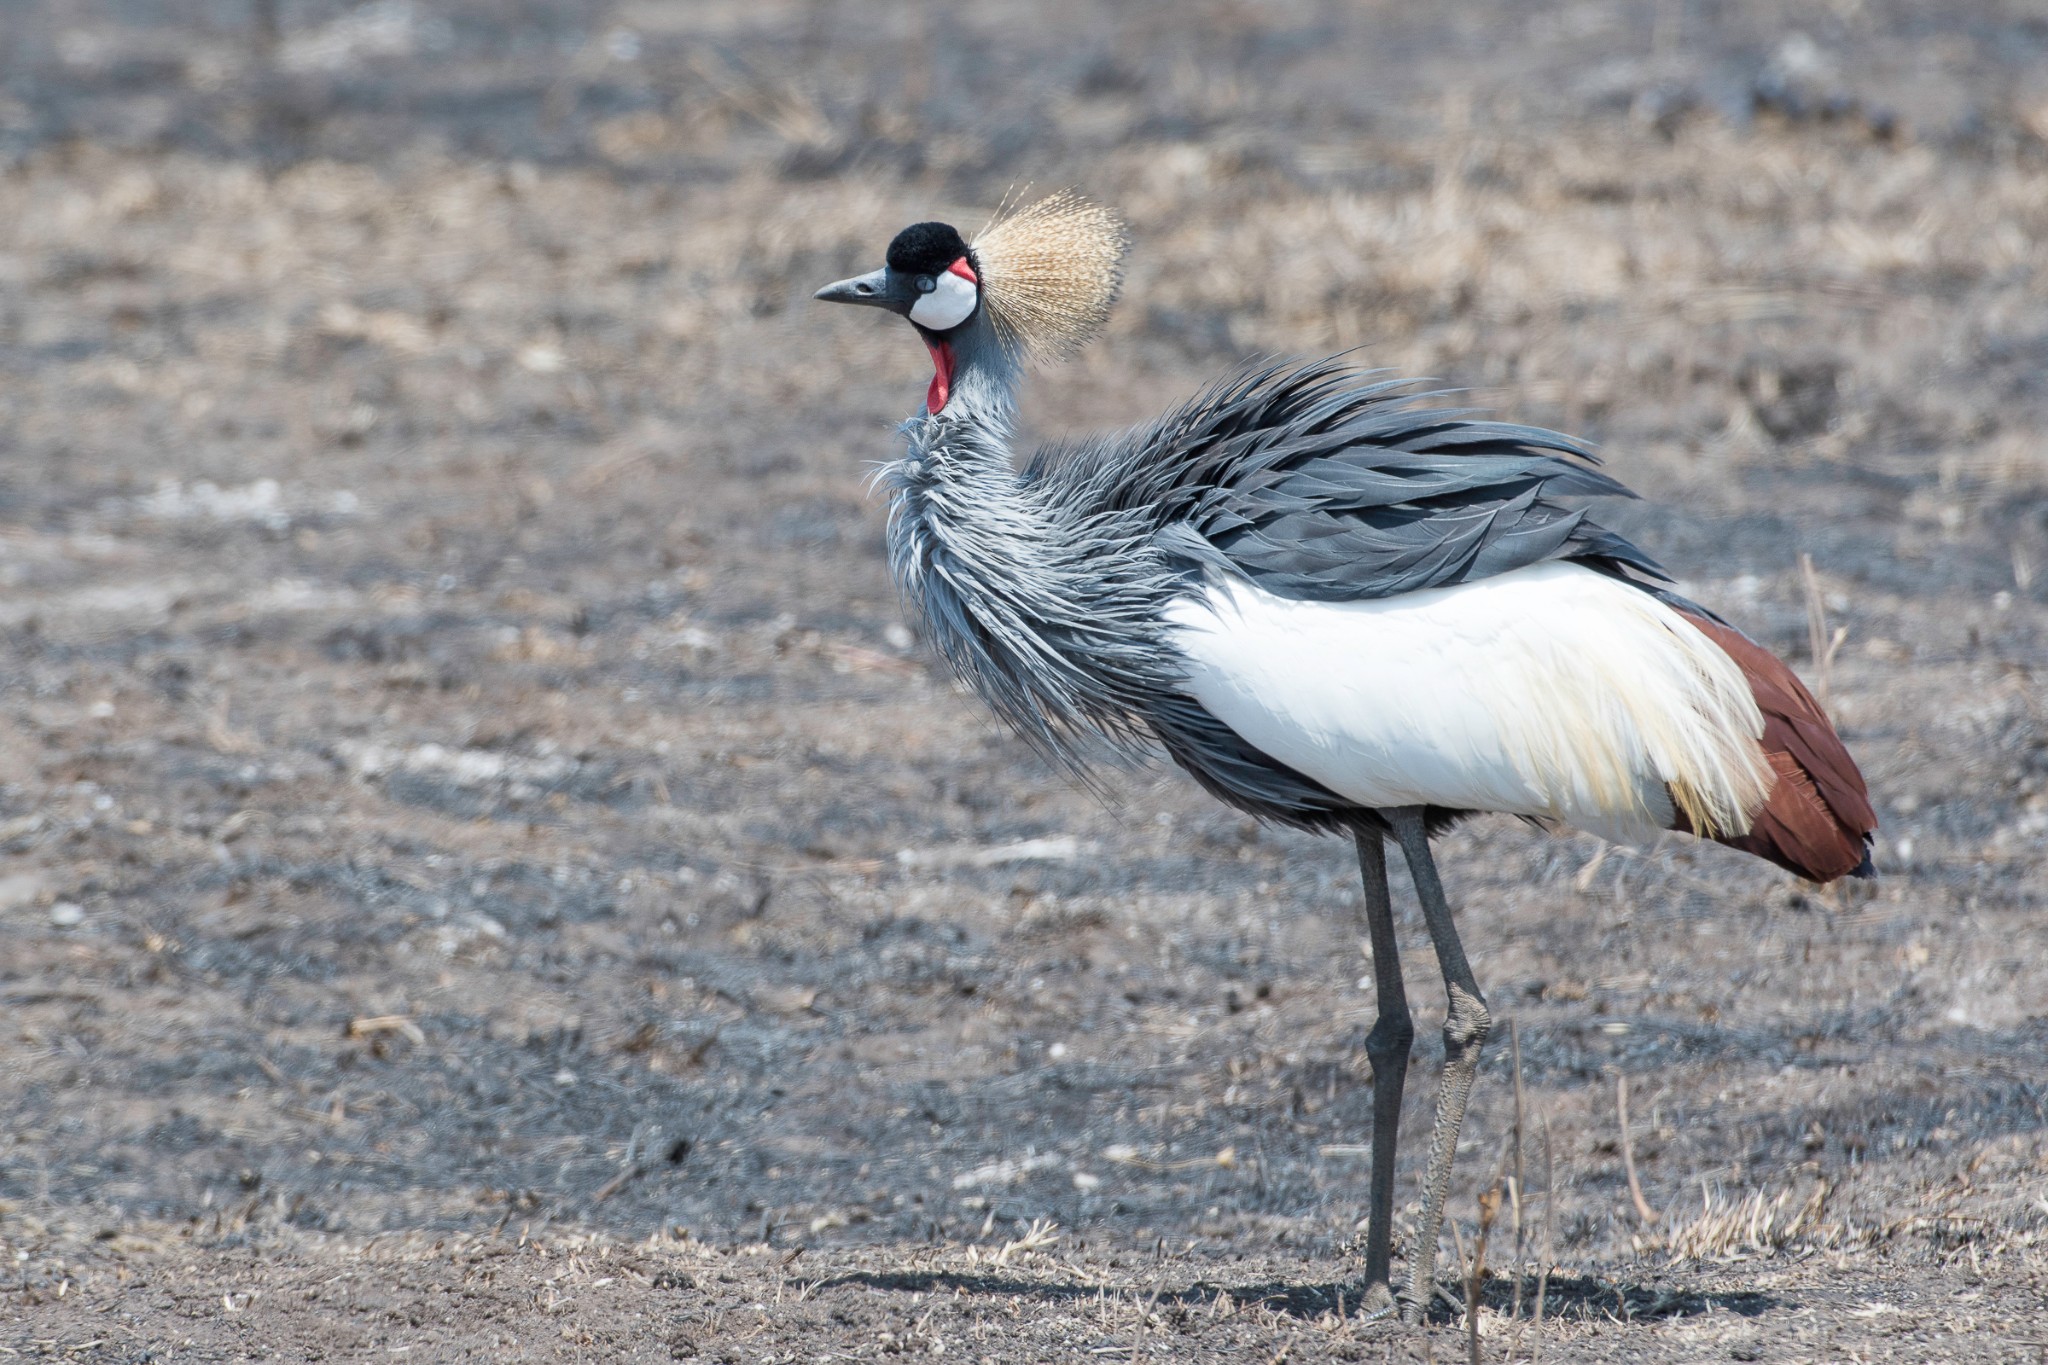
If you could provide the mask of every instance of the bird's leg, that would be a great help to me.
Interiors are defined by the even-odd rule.
[[[1446,987],[1449,1008],[1444,1028],[1445,1054],[1425,1184],[1422,1216],[1412,1260],[1413,1276],[1401,1311],[1406,1321],[1419,1321],[1427,1315],[1436,1289],[1434,1277],[1438,1238],[1460,1129],[1491,1018],[1465,956],[1428,845],[1424,814],[1421,807],[1402,807],[1383,812],[1399,840],[1410,869]]]
[[[1414,1031],[1405,995],[1389,894],[1383,832],[1361,827],[1354,832],[1364,890],[1365,910],[1373,957],[1377,1019],[1364,1044],[1372,1067],[1373,1123],[1364,1310],[1372,1317],[1386,1316],[1396,1307],[1390,1283],[1391,1229],[1398,1123]]]

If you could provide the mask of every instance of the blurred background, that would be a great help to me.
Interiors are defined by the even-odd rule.
[[[1557,1266],[1543,1327],[1492,1287],[1486,1327],[1590,1357],[1843,1355],[1908,1333],[1929,1359],[2021,1340],[2048,1270],[2048,916],[2048,297],[2048,17],[2021,0],[1662,0],[893,5],[862,0],[15,0],[0,9],[0,1236],[20,1282],[0,1290],[0,1334],[90,1351],[381,1349],[713,1357],[740,1333],[750,1360],[929,1349],[1327,1358],[1365,1349],[1341,1299],[1367,1171],[1369,990],[1346,849],[1252,826],[1164,772],[1118,774],[1103,802],[1058,780],[931,668],[901,624],[865,479],[921,397],[929,363],[902,327],[808,303],[817,285],[871,267],[904,223],[939,216],[971,231],[1012,190],[1077,187],[1127,214],[1135,241],[1122,307],[1095,347],[1026,387],[1031,439],[1143,420],[1248,356],[1338,351],[1463,389],[1478,406],[1589,436],[1644,501],[1611,513],[1699,598],[1790,659],[1825,698],[1869,775],[1883,824],[1875,886],[1822,894],[1711,846],[1622,850],[1475,821],[1442,854],[1482,981],[1520,1035],[1529,1219],[1496,1266]],[[1463,1241],[1515,1110],[1505,1029],[1484,1070],[1452,1203]],[[1437,982],[1409,923],[1424,1089],[1434,1076]],[[1632,1156],[1654,1223],[1625,1191]]]

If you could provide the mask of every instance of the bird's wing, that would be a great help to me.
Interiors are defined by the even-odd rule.
[[[1409,381],[1382,379],[1332,359],[1301,365],[1269,365],[1241,371],[1145,429],[1041,452],[1025,473],[1027,481],[1058,485],[1056,502],[1097,513],[1148,519],[1161,548],[1183,559],[1227,569],[1284,598],[1329,601],[1368,600],[1490,577],[1550,559],[1576,559],[1598,568],[1664,578],[1654,560],[1559,497],[1633,496],[1601,471],[1585,445],[1550,430],[1477,419],[1471,411],[1417,406],[1431,396]]]

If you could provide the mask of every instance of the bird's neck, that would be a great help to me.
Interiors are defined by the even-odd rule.
[[[1001,469],[1010,469],[1008,458],[1019,368],[1015,352],[1002,344],[985,318],[978,318],[943,341],[926,338],[937,372],[923,409],[906,427],[914,452],[922,448],[931,458],[964,460],[975,465],[975,455],[993,452]],[[964,466],[956,473],[972,472]]]
[[[981,319],[946,341],[947,353],[933,358],[950,372],[944,402],[933,412],[930,402],[902,426],[909,452],[884,478],[895,490],[891,527],[899,554],[896,569],[906,591],[918,600],[918,566],[899,557],[915,543],[921,563],[934,555],[959,554],[990,575],[1016,572],[1057,552],[1060,529],[1053,512],[1021,486],[1012,456],[1018,363]]]
[[[1160,608],[1169,586],[1142,540],[1113,517],[1065,505],[1016,473],[1011,455],[1016,363],[993,339],[957,341],[952,386],[939,412],[923,411],[903,426],[910,450],[881,475],[891,493],[890,558],[906,602],[939,652],[1012,727],[1061,765],[1079,768],[1081,736],[1090,735],[1124,746],[1135,742],[1140,707],[1173,668],[1158,643]]]
[[[934,360],[951,368],[948,391],[937,412],[928,405],[903,425],[909,451],[883,476],[892,490],[891,547],[897,577],[912,605],[933,617],[932,597],[967,579],[992,599],[1008,596],[1010,584],[1027,581],[1045,587],[1044,564],[1059,557],[1060,537],[1056,519],[1020,483],[1012,458],[1017,367],[1014,358],[978,325],[947,341],[949,355]]]

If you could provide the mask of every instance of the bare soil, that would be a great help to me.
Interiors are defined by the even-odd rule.
[[[1714,846],[1615,849],[1483,819],[1439,850],[1502,1030],[1482,1076],[1454,1193],[1446,1279],[1476,1251],[1480,1193],[1518,1176],[1488,1240],[1476,1324],[1484,1360],[2043,1360],[2048,1348],[2048,227],[2048,27],[2022,3],[1132,4],[279,0],[274,35],[242,0],[28,0],[0,23],[0,1355],[78,1360],[1363,1360],[1464,1354],[1462,1305],[1418,1331],[1356,1321],[1371,1005],[1347,850],[1254,827],[1164,771],[1111,773],[1107,801],[1058,780],[933,669],[901,628],[863,475],[923,391],[922,351],[881,320],[807,305],[918,217],[976,222],[1014,184],[1079,185],[1129,214],[1137,247],[1109,335],[1026,394],[1040,436],[1140,420],[1248,354],[1339,350],[1468,390],[1475,404],[1588,434],[1644,500],[1614,515],[1703,599],[1823,684],[1884,818],[1876,884],[1821,892]],[[1400,1194],[1413,1195],[1433,1078],[1436,973],[1410,919],[1409,988],[1425,1013]]]

